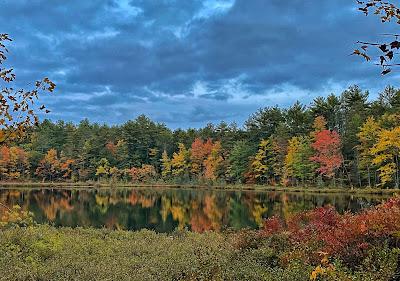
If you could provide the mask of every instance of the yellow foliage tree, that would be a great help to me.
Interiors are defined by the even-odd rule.
[[[310,134],[312,138],[315,138],[316,134],[321,131],[326,130],[327,121],[326,120],[323,116],[318,116],[314,119],[313,128],[314,129]]]
[[[218,177],[218,171],[221,166],[223,159],[221,154],[222,152],[222,148],[221,143],[218,141],[214,143],[212,147],[211,152],[208,157],[204,161],[204,165],[205,169],[204,176],[207,179],[212,180],[216,180]]]
[[[361,126],[360,131],[357,135],[359,139],[359,144],[357,148],[360,154],[360,170],[364,170],[366,168],[368,176],[368,185],[371,186],[371,169],[376,169],[373,162],[374,155],[371,151],[372,147],[376,144],[381,130],[382,129],[380,125],[373,117],[369,117],[363,125]]]
[[[400,147],[400,125],[391,129],[384,129],[380,131],[376,144],[372,147],[370,151],[374,156],[373,163],[379,166],[378,170],[381,181],[381,185],[388,185],[389,183],[393,183],[397,189],[399,186],[399,169]]]
[[[288,147],[288,151],[284,163],[284,185],[294,180],[296,183],[300,180],[304,181],[314,176],[315,172],[315,164],[310,161],[310,157],[312,156],[312,152],[310,144],[310,139],[306,137],[294,137],[289,140]]]
[[[96,171],[96,176],[100,177],[99,178],[99,179],[110,174],[110,170],[109,161],[105,158],[101,158],[99,162]]]
[[[170,158],[168,156],[167,152],[164,150],[162,154],[161,165],[161,174],[162,178],[166,179],[170,177],[171,175],[172,170],[172,166]]]
[[[274,168],[276,160],[277,161],[274,149],[271,140],[262,140],[259,145],[258,151],[254,158],[253,162],[251,163],[251,167],[252,173],[257,181],[260,183],[274,182],[275,174]]]
[[[172,171],[172,175],[177,177],[181,177],[181,178],[187,175],[188,175],[190,164],[189,160],[190,158],[190,154],[188,150],[186,148],[184,144],[180,143],[178,144],[179,150],[177,154],[176,151],[173,155],[171,162]]]

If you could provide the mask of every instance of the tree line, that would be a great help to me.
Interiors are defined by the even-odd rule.
[[[77,124],[45,120],[37,126],[30,127],[22,139],[8,142],[1,147],[0,164],[0,180],[87,181],[130,181],[138,183],[164,182],[169,183],[190,183],[205,184],[244,183],[274,185],[300,185],[369,187],[399,187],[400,127],[400,90],[390,86],[386,87],[375,100],[369,100],[369,93],[356,86],[351,86],[341,94],[315,98],[311,104],[306,106],[298,102],[287,108],[281,108],[277,106],[262,108],[248,118],[243,127],[239,127],[234,123],[209,124],[199,129],[170,129],[164,124],[155,122],[143,115],[121,125],[111,126],[94,123],[84,120]]]

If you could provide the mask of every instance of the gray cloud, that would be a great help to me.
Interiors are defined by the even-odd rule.
[[[165,0],[104,0],[51,2],[43,0],[6,0],[1,2],[0,17],[8,19],[3,21],[1,31],[10,33],[14,39],[8,64],[14,66],[21,84],[46,76],[51,78],[58,84],[57,95],[42,98],[52,109],[51,119],[61,118],[74,121],[87,117],[94,121],[120,123],[143,113],[158,121],[164,122],[173,127],[200,126],[208,122],[217,122],[223,119],[241,122],[258,107],[276,104],[286,106],[298,99],[308,104],[315,96],[340,91],[354,83],[370,89],[374,93],[388,83],[394,84],[394,76],[380,77],[378,69],[349,55],[357,39],[375,40],[383,30],[392,31],[394,26],[380,24],[377,18],[364,16],[356,10],[354,2],[346,0],[328,0],[324,1],[306,0],[252,0],[195,0],[191,1]]]

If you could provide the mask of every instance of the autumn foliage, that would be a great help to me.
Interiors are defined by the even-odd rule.
[[[251,116],[242,129],[222,122],[219,126],[211,124],[199,129],[171,130],[162,124],[158,124],[143,115],[120,126],[104,126],[84,120],[78,125],[61,121],[56,123],[46,120],[37,127],[32,127],[28,136],[3,146],[0,158],[0,180],[84,181],[126,182],[208,185],[217,185],[242,183],[263,185],[308,186],[329,187],[332,183],[336,187],[367,187],[394,188],[400,186],[400,114],[400,90],[388,86],[380,95],[378,99],[369,103],[367,93],[354,86],[343,92],[341,96],[317,97],[308,108],[297,102],[289,109],[265,108]]]
[[[285,222],[278,217],[274,217],[267,220],[262,231],[262,235],[268,237],[279,234],[286,234],[292,245],[300,249],[304,258],[317,263],[320,259],[320,252],[326,253],[330,257],[340,258],[350,264],[355,265],[367,252],[371,247],[390,241],[394,242],[399,238],[400,230],[400,197],[395,197],[380,205],[357,214],[346,213],[341,215],[332,207],[323,207],[310,211],[298,213],[289,218]],[[294,255],[300,254],[297,251]]]
[[[3,144],[7,141],[15,139],[24,135],[28,127],[34,124],[39,124],[38,114],[37,116],[38,111],[49,112],[44,105],[39,106],[36,110],[34,105],[37,101],[41,93],[49,92],[50,93],[55,90],[56,85],[47,77],[39,81],[34,82],[34,88],[28,91],[21,89],[16,89],[11,85],[16,83],[16,76],[13,69],[2,67],[7,58],[8,50],[6,44],[12,41],[8,34],[0,34],[0,83],[3,83],[0,90],[0,144]]]
[[[0,179],[4,179],[8,180],[17,179],[27,176],[29,173],[29,158],[27,153],[22,149],[18,147],[14,147],[2,146],[0,149]]]
[[[143,166],[139,168],[135,167],[131,168],[129,171],[130,176],[133,182],[137,182],[141,183],[148,182],[156,177],[156,172],[153,166],[149,165],[141,165]]]
[[[310,158],[313,161],[319,164],[318,172],[330,178],[334,176],[336,171],[341,165],[343,161],[343,157],[341,153],[341,142],[339,134],[335,131],[325,130],[315,133],[315,140],[312,144],[312,148],[316,151],[315,155]]]

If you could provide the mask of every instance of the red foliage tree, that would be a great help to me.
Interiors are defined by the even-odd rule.
[[[335,175],[335,170],[339,168],[343,161],[343,157],[341,151],[341,144],[340,135],[335,131],[325,130],[316,133],[314,143],[312,143],[312,147],[315,151],[315,155],[309,159],[319,164],[321,166],[316,170],[321,174],[331,178]]]

